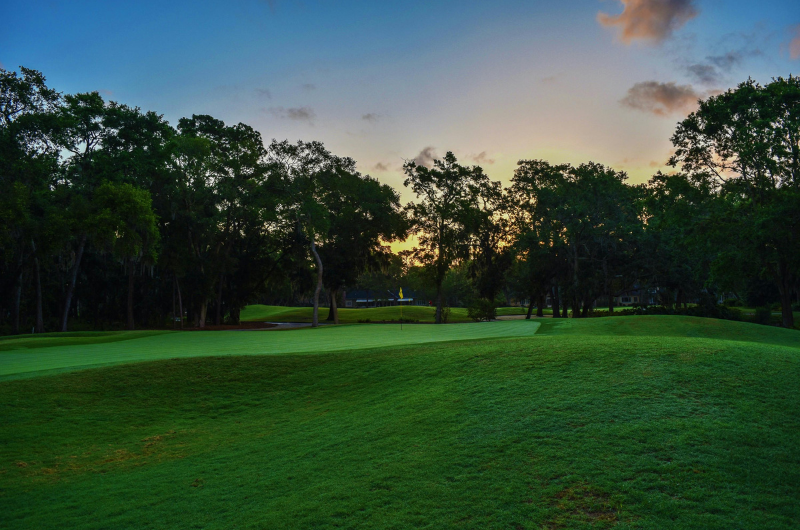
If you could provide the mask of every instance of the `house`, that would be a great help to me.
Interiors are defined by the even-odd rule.
[[[344,307],[351,308],[378,307],[382,307],[402,305],[429,305],[427,300],[417,298],[415,290],[404,290],[403,295],[403,299],[399,299],[399,290],[368,290],[346,290],[343,294],[345,304]]]

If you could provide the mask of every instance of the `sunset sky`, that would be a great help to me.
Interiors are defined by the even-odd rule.
[[[670,136],[678,120],[692,110],[696,98],[731,87],[750,76],[759,81],[800,73],[800,1],[683,0],[465,1],[231,1],[50,2],[10,0],[4,10],[5,23],[0,38],[0,63],[8,70],[22,65],[43,71],[52,87],[64,92],[99,91],[107,98],[161,113],[174,125],[181,116],[208,113],[229,123],[246,122],[270,139],[321,140],[331,151],[357,159],[360,170],[396,187],[408,201],[400,169],[404,159],[424,159],[453,150],[463,163],[480,163],[492,179],[507,181],[520,158],[542,158],[555,162],[597,161],[629,172],[632,182],[642,182],[663,165],[670,153]]]

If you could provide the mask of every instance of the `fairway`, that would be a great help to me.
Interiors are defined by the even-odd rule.
[[[459,340],[493,339],[534,335],[539,325],[536,321],[503,322],[436,325],[415,324],[402,326],[389,324],[311,328],[278,331],[143,332],[78,334],[82,336],[52,336],[5,339],[0,342],[0,378],[27,376],[59,370],[69,370],[103,365],[202,356],[313,354],[325,352],[407,345]],[[42,342],[42,347],[37,347],[37,340]]]
[[[80,359],[71,348],[144,351],[161,356],[180,344],[185,354],[257,353],[268,338],[274,354],[301,336],[305,348],[344,349],[343,341],[382,341],[384,347],[314,355],[259,355],[171,359],[0,382],[0,507],[4,528],[254,528],[447,528],[794,529],[800,524],[800,391],[800,341],[797,332],[749,324],[684,317],[631,317],[543,322],[535,336],[513,337],[537,329],[533,322],[444,326],[434,331],[469,340],[386,347],[399,333],[399,326],[361,326],[286,332],[177,333],[88,346],[51,347],[27,351],[34,356],[52,353]],[[497,330],[493,338],[476,340],[485,330]],[[430,328],[419,327],[419,341]],[[27,354],[8,350],[2,356]]]
[[[312,307],[294,307],[259,305],[251,305],[244,308],[241,313],[241,321],[302,322],[311,322],[313,311]],[[338,308],[340,323],[352,323],[363,322],[367,320],[374,322],[387,321],[399,321],[401,317],[401,307],[397,306],[372,308]],[[402,308],[402,319],[430,323],[434,322],[435,308],[426,306],[408,306]],[[450,308],[448,323],[473,322],[468,316],[466,308]],[[524,314],[528,311],[523,307],[498,307],[497,312],[498,316]],[[320,318],[325,319],[328,313],[327,309],[321,307]]]

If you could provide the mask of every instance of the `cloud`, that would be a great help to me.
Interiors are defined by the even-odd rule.
[[[272,99],[272,95],[270,90],[261,88],[256,88],[255,91],[256,95],[260,97],[263,97],[267,99]]]
[[[307,91],[312,91],[317,89],[315,88],[317,88],[315,84],[307,83],[306,83],[302,85],[302,88]]]
[[[739,51],[730,51],[724,54],[706,57],[705,62],[690,65],[687,68],[688,73],[696,82],[707,85],[717,85],[722,82],[725,73],[730,73],[733,69],[741,64],[745,56],[745,52]],[[761,53],[759,49],[753,49],[746,53],[749,55],[757,55]]]
[[[389,165],[382,162],[377,162],[373,168],[376,171],[384,172],[389,170],[390,169]]]
[[[743,59],[743,52],[732,51],[721,55],[707,57],[707,61],[725,71],[729,71],[734,67],[739,65]],[[757,50],[754,50],[750,53],[756,54],[761,53]]]
[[[429,168],[433,166],[433,162],[437,157],[434,146],[427,146],[412,160],[419,166],[423,166]]]
[[[275,107],[269,108],[269,112],[275,116],[282,119],[287,119],[295,121],[305,121],[309,123],[312,123],[315,117],[315,112],[309,107],[302,107],[291,108]]]
[[[553,75],[554,76],[549,76],[541,78],[540,80],[542,84],[549,85],[555,84],[557,80],[557,76]]]
[[[790,30],[794,36],[789,43],[789,55],[792,60],[800,59],[800,24],[799,24],[790,29]]]
[[[490,165],[494,164],[495,160],[488,157],[487,152],[483,151],[475,156],[469,157],[477,164],[486,164]]]
[[[378,121],[381,117],[379,114],[373,113],[368,113],[363,115],[362,116],[362,120],[370,122],[374,122]]]
[[[712,65],[706,64],[695,64],[687,67],[689,74],[693,77],[696,82],[709,85],[717,83],[720,76],[717,68]]]
[[[637,39],[645,40],[658,43],[664,40],[690,20],[696,16],[698,12],[693,4],[693,0],[619,0],[624,6],[623,12],[615,16],[604,13],[598,13],[597,18],[600,24],[606,27],[620,26],[621,30],[620,39],[623,43],[628,44]]]
[[[705,94],[700,94],[690,85],[678,85],[674,82],[662,83],[655,81],[638,82],[629,89],[627,95],[619,102],[623,105],[632,109],[648,112],[660,116],[666,116],[679,113],[685,115],[697,109],[697,101]]]

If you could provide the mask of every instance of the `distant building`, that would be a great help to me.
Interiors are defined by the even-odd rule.
[[[422,306],[429,305],[428,300],[418,299],[415,291],[404,289],[404,295],[403,300],[399,299],[397,290],[391,291],[386,290],[382,291],[370,290],[346,290],[343,294],[345,303],[344,307],[351,308],[378,307],[382,307],[402,305],[406,306],[411,305]]]

